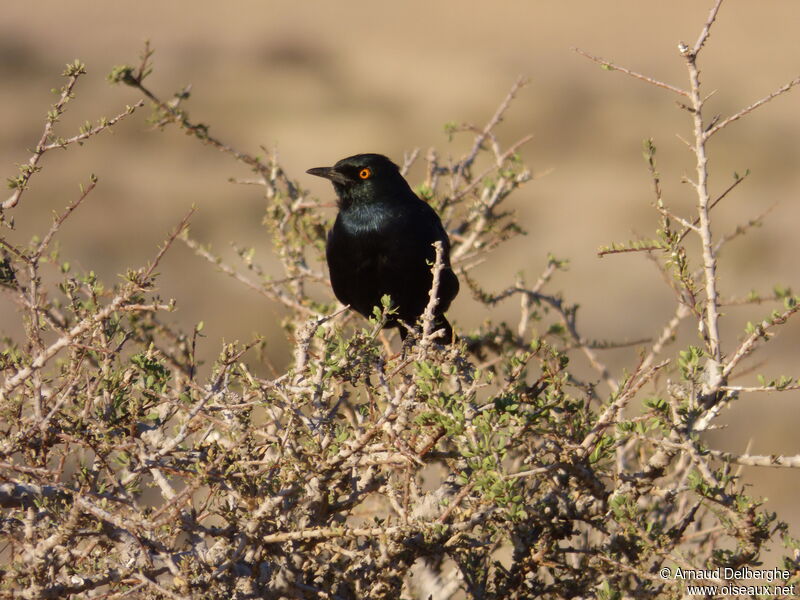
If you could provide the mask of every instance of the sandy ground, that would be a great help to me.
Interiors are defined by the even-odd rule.
[[[689,137],[690,121],[669,93],[601,69],[570,50],[576,46],[677,86],[686,86],[686,73],[676,43],[695,40],[711,4],[699,1],[583,0],[572,2],[407,2],[400,3],[243,1],[225,4],[204,0],[165,3],[146,0],[130,3],[40,0],[35,3],[5,2],[0,21],[0,163],[9,177],[35,144],[64,63],[80,57],[89,68],[59,133],[74,133],[84,120],[113,115],[139,98],[131,89],[108,86],[104,78],[114,65],[134,62],[146,38],[156,48],[156,70],[149,84],[165,97],[191,82],[190,114],[235,147],[255,153],[260,145],[278,149],[287,172],[319,196],[332,196],[329,186],[303,172],[356,152],[377,151],[401,160],[404,152],[432,147],[457,156],[466,141],[448,142],[442,125],[451,121],[485,122],[519,74],[531,79],[499,131],[507,144],[529,132],[535,136],[522,155],[540,177],[517,196],[515,205],[530,235],[503,247],[480,273],[486,287],[500,289],[520,270],[535,278],[549,253],[571,260],[571,268],[553,286],[581,306],[581,325],[589,338],[619,340],[652,336],[673,310],[671,295],[653,267],[640,256],[596,257],[598,246],[652,232],[656,223],[648,175],[641,157],[641,140],[654,137],[667,203],[688,215],[694,198],[680,177],[693,174],[692,158],[676,134]],[[227,178],[247,176],[246,170],[174,130],[151,132],[141,115],[82,148],[46,155],[45,166],[15,213],[18,241],[47,230],[52,214],[73,200],[91,172],[101,178],[98,188],[62,230],[63,255],[108,279],[148,260],[171,227],[195,204],[192,235],[229,257],[231,239],[269,261],[270,243],[260,225],[264,205],[255,188],[229,184]],[[719,278],[725,295],[743,295],[752,289],[767,292],[776,283],[798,287],[798,211],[800,128],[800,92],[780,98],[716,137],[711,150],[712,188],[717,193],[729,185],[733,172],[753,171],[747,182],[715,212],[715,231],[722,234],[776,204],[765,225],[734,243],[724,255]],[[707,91],[716,90],[707,110],[729,116],[798,75],[800,5],[794,0],[763,0],[757,3],[726,3],[701,62]],[[276,324],[278,311],[178,246],[162,266],[162,295],[178,300],[177,322],[188,328],[201,319],[206,325],[205,353],[214,355],[221,339],[248,339],[257,331],[275,340],[270,353],[276,364],[286,363],[285,337]],[[798,393],[747,397],[721,418],[728,428],[713,435],[713,446],[735,452],[797,454]],[[742,473],[784,518],[800,519],[796,496],[800,478],[794,470],[746,469]],[[787,326],[762,356],[764,373],[798,375],[799,324]],[[725,349],[733,348],[746,320],[766,314],[764,309],[731,309],[723,318]],[[484,318],[477,304],[463,292],[450,311],[459,328],[473,327]],[[632,364],[634,349],[607,354],[614,369]],[[0,304],[0,331],[14,333],[12,307]]]

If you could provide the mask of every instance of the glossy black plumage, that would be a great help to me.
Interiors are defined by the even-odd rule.
[[[450,242],[439,217],[429,205],[417,197],[392,161],[380,154],[359,154],[338,161],[334,166],[309,169],[307,173],[330,179],[338,197],[339,214],[328,236],[326,252],[332,286],[337,298],[365,316],[371,316],[375,306],[380,306],[382,296],[388,294],[391,298],[399,319],[414,326],[427,305],[432,284],[431,264],[435,258],[434,242],[442,241],[446,266],[441,273],[434,329],[445,329],[440,341],[451,343],[452,329],[444,314],[459,289],[459,282],[449,262]],[[404,339],[407,332],[397,320],[390,320],[385,327],[398,327]]]

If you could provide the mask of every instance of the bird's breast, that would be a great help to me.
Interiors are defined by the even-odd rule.
[[[354,236],[368,236],[371,234],[379,234],[387,229],[393,221],[393,212],[389,207],[378,205],[365,205],[363,206],[352,206],[346,211],[342,211],[339,216],[340,223],[344,231],[348,234]]]

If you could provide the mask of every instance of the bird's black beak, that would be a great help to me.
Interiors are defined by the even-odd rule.
[[[319,167],[315,168],[312,168],[306,171],[309,174],[328,179],[335,183],[344,184],[348,183],[348,179],[333,167]]]

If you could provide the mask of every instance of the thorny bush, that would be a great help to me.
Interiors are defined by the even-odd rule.
[[[23,247],[0,237],[2,301],[19,313],[25,332],[21,339],[5,339],[0,362],[0,478],[3,575],[0,598],[450,598],[682,597],[682,583],[658,577],[661,568],[756,567],[766,543],[782,538],[787,549],[782,565],[797,582],[797,546],[784,524],[744,492],[732,465],[759,464],[759,457],[733,456],[708,448],[701,434],[742,391],[727,383],[744,358],[797,311],[797,300],[786,291],[772,298],[777,308],[760,322],[748,325],[732,348],[720,347],[715,267],[724,239],[711,237],[705,146],[714,133],[755,107],[723,121],[705,121],[696,62],[720,5],[718,1],[695,47],[680,47],[690,75],[689,89],[667,88],[681,96],[691,118],[697,167],[698,218],[675,216],[662,200],[652,143],[645,145],[660,223],[655,239],[613,245],[602,252],[647,251],[667,275],[676,300],[675,316],[635,353],[635,359],[620,380],[603,365],[602,350],[577,330],[576,307],[549,289],[564,260],[539,257],[541,274],[533,286],[520,279],[503,291],[486,291],[472,272],[497,245],[522,232],[507,202],[532,176],[516,153],[525,138],[505,148],[494,132],[522,82],[518,82],[485,127],[451,126],[451,134],[475,136],[468,153],[454,161],[430,150],[417,192],[436,207],[453,239],[453,267],[488,317],[479,329],[459,332],[461,342],[442,348],[422,327],[414,345],[394,355],[379,329],[387,307],[367,323],[308,292],[328,288],[324,258],[325,211],[268,154],[261,158],[233,150],[185,111],[188,90],[165,102],[146,86],[152,52],[146,48],[139,66],[115,68],[110,79],[131,86],[146,97],[114,118],[87,125],[72,138],[58,137],[54,130],[86,69],[77,60],[65,70],[67,81],[30,159],[10,182],[13,194],[2,206],[3,226],[12,226],[13,208],[23,199],[43,153],[85,142],[150,101],[159,127],[176,126],[249,166],[264,189],[267,227],[285,276],[277,281],[265,276],[243,250],[244,269],[225,264],[188,235],[186,217],[151,261],[111,287],[91,273],[76,273],[52,248],[61,224],[96,185],[94,178],[44,233]],[[278,377],[260,377],[243,360],[256,343],[224,345],[208,374],[200,376],[194,350],[198,331],[178,332],[164,316],[174,305],[157,298],[155,271],[162,254],[179,241],[289,311],[283,325],[294,347],[291,367]],[[677,326],[689,318],[701,326],[695,346],[671,348]],[[493,306],[513,298],[520,302],[519,321],[512,325],[491,320]],[[581,378],[570,368],[576,357],[595,367],[595,378]],[[763,389],[796,389],[795,379],[764,381]],[[795,457],[768,457],[772,465],[797,466]],[[700,238],[699,254],[683,244],[687,234]],[[411,153],[402,169],[421,158]],[[631,72],[596,58],[610,69]]]

